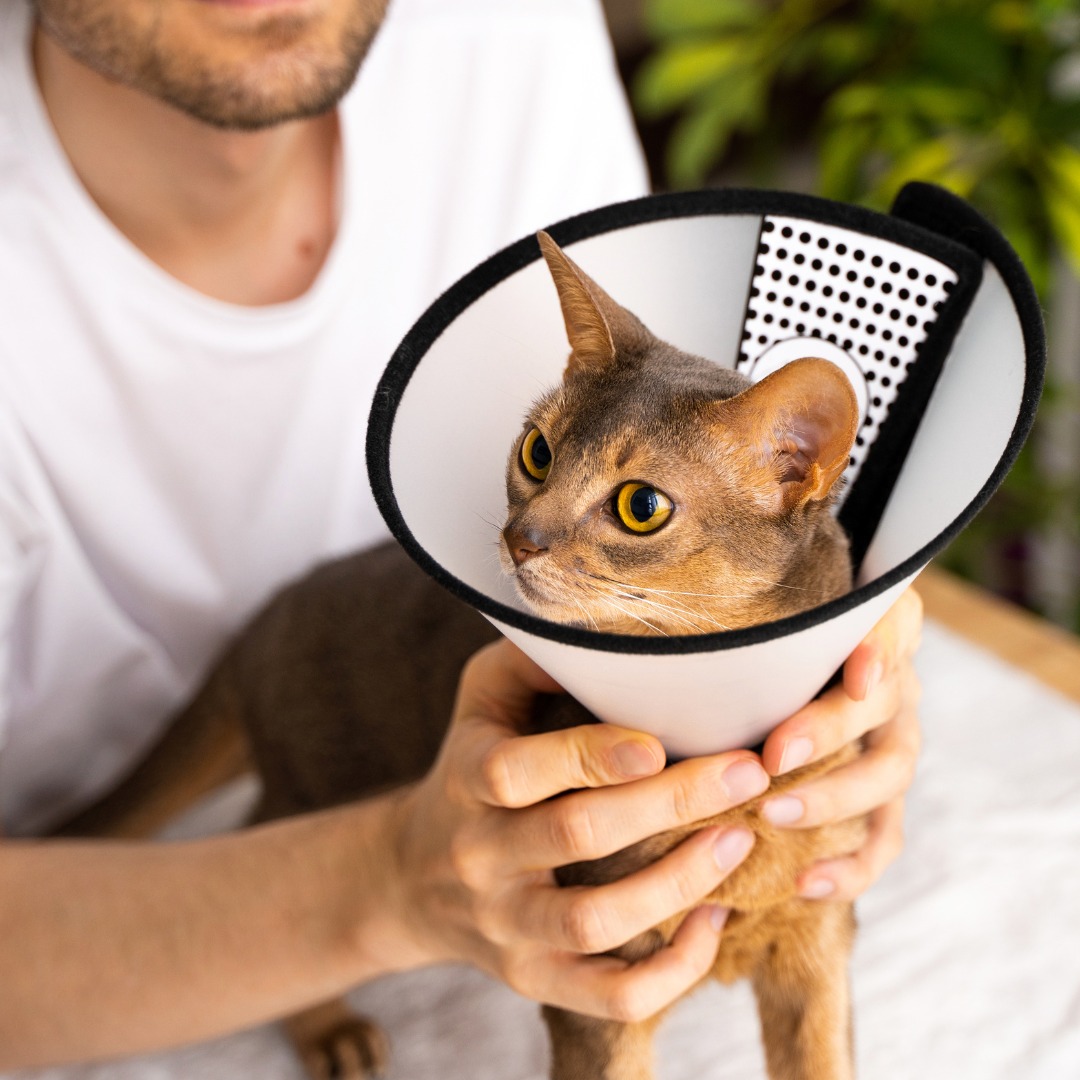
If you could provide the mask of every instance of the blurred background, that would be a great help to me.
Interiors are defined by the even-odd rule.
[[[1075,0],[604,0],[622,74],[635,112],[656,190],[732,185],[803,191],[884,211],[908,179],[936,182],[965,198],[1004,233],[1025,263],[1039,293],[1050,342],[1048,380],[1035,428],[1015,468],[989,505],[938,560],[941,565],[1080,633],[1080,4]]]

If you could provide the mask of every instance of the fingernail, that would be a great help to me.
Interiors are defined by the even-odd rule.
[[[836,891],[835,883],[827,879],[818,878],[809,882],[799,890],[799,895],[804,898],[811,899],[822,899],[831,895]]]
[[[731,909],[713,905],[710,912],[710,922],[713,930],[718,933],[722,930],[730,913]]]
[[[880,683],[883,677],[883,665],[879,660],[871,669],[867,679],[865,697],[869,697],[874,691]]]
[[[646,744],[635,740],[629,740],[616,745],[613,750],[613,757],[616,768],[624,777],[640,777],[655,774],[661,765],[656,756]]]
[[[717,865],[721,870],[728,871],[737,865],[746,857],[754,842],[754,835],[747,829],[730,829],[722,834],[713,844],[713,856]]]
[[[791,771],[807,763],[812,756],[814,747],[812,741],[806,737],[795,737],[787,741],[783,749],[778,771],[778,775]]]
[[[791,825],[801,820],[805,812],[805,807],[801,799],[790,795],[786,795],[766,801],[762,808],[762,815],[771,823],[778,826]]]
[[[741,760],[728,767],[720,778],[727,797],[734,803],[740,803],[764,792],[769,786],[770,778],[761,766],[754,761],[748,760]]]

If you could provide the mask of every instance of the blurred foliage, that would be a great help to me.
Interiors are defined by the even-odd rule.
[[[646,25],[654,47],[637,72],[632,91],[638,113],[646,122],[666,116],[674,121],[666,153],[667,179],[673,188],[701,186],[734,159],[760,182],[776,181],[795,154],[813,153],[817,194],[886,211],[899,189],[912,178],[940,184],[966,199],[1003,231],[1026,265],[1044,303],[1063,260],[1080,274],[1080,7],[1075,0],[645,0]],[[999,494],[947,554],[952,567],[981,581],[994,576],[986,565],[1025,532],[1036,532],[1069,506],[1074,531],[1080,535],[1080,489],[1075,478],[1051,481],[1041,472],[1030,442]],[[1043,407],[1054,401],[1052,386]]]

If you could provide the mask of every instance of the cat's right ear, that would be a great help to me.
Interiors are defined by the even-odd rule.
[[[539,231],[537,239],[557,290],[571,352],[566,372],[567,376],[583,373],[597,374],[615,363],[622,353],[639,353],[651,335],[635,316],[616,302],[572,261],[546,232]]]

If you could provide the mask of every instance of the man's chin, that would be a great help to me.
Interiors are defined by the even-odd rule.
[[[259,131],[286,123],[322,115],[333,109],[348,90],[355,76],[355,71],[350,71],[343,78],[309,93],[298,93],[296,86],[285,86],[278,95],[265,85],[248,94],[237,88],[220,94],[192,94],[165,86],[145,91],[163,102],[204,124],[225,131]]]
[[[223,130],[252,131],[324,114],[334,108],[351,86],[377,32],[386,8],[383,0],[205,0],[163,3],[160,18],[151,20],[139,4],[98,0],[36,0],[42,30],[78,61],[111,80],[160,101],[202,123]]]

